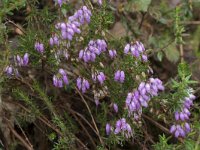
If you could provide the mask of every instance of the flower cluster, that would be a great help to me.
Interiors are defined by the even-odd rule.
[[[14,56],[14,62],[15,62],[14,66],[12,65],[10,65],[5,68],[5,73],[9,76],[10,76],[14,75],[17,76],[21,75],[19,74],[17,66],[22,67],[24,67],[28,65],[29,61],[29,54],[27,53],[25,53],[23,57],[22,57],[18,55]]]
[[[59,39],[57,35],[55,35],[51,37],[49,41],[50,46],[59,45],[60,43]]]
[[[14,67],[10,65],[11,66],[7,66],[5,70],[5,73],[9,76],[16,75],[14,76],[19,76],[19,73],[17,68],[14,68]]]
[[[115,58],[117,55],[117,54],[116,50],[109,50],[109,55],[111,59]]]
[[[68,85],[69,83],[69,81],[66,73],[65,70],[61,69],[60,68],[58,74],[53,76],[53,85],[56,87],[62,88],[64,85]]]
[[[118,70],[115,74],[114,76],[114,80],[118,82],[123,83],[125,79],[125,75],[124,71],[122,71]]]
[[[21,67],[22,66],[27,66],[29,61],[29,57],[28,53],[25,53],[23,57],[23,58],[18,55],[14,57],[16,64]]]
[[[187,136],[185,135],[189,133],[191,129],[189,123],[186,122],[182,125],[177,124],[179,125],[172,125],[170,129],[170,131],[172,134],[173,132],[176,138],[181,137],[185,138],[183,137]]]
[[[126,138],[129,138],[133,136],[133,133],[130,125],[127,123],[125,118],[123,118],[118,120],[117,120],[114,131],[114,134],[118,134],[122,133],[120,134],[125,135]],[[108,123],[106,125],[106,134],[109,135],[110,135],[110,134],[112,131],[113,130],[111,125]]]
[[[64,40],[68,39],[70,41],[72,40],[75,33],[79,34],[81,33],[80,26],[84,24],[85,23],[90,23],[90,21],[91,15],[92,15],[90,10],[85,6],[84,6],[78,10],[78,11],[74,13],[74,15],[69,17],[68,20],[68,21],[66,24],[65,22],[57,23],[55,27],[57,28],[55,29],[60,29],[61,33],[61,38]],[[53,40],[51,39],[50,39],[51,41]]]
[[[36,42],[35,45],[35,51],[36,49],[39,53],[43,53],[44,51],[44,44],[42,43]]]
[[[191,106],[192,104],[193,106],[193,101],[196,97],[192,94],[188,95],[190,96],[184,98],[184,101],[182,106],[181,111],[176,111],[174,115],[176,121],[180,123],[181,124],[173,125],[171,126],[170,131],[171,133],[175,135],[176,138],[181,137],[185,138],[184,137],[190,132],[190,129],[191,131],[189,123],[185,122],[190,119],[189,118],[190,114],[191,114],[189,110]]]
[[[148,107],[148,102],[150,101],[151,97],[156,96],[158,95],[158,91],[160,90],[164,90],[164,86],[162,85],[162,81],[157,78],[150,78],[148,82],[147,83],[143,82],[141,82],[138,88],[132,93],[128,93],[126,100],[126,108],[128,109],[129,115],[134,114],[135,116],[139,116],[137,114],[142,111],[142,106],[144,107]]]
[[[79,90],[83,93],[87,92],[85,91],[89,89],[90,85],[88,81],[89,80],[87,80],[83,78],[78,77],[80,78],[77,79],[77,83],[76,83]]]
[[[142,60],[145,62],[148,60],[147,55],[143,52],[145,52],[145,50],[144,46],[141,42],[137,41],[133,44],[127,44],[124,49],[124,53],[126,54],[131,53],[132,55],[133,56],[137,58],[139,58],[141,55]]]
[[[99,72],[98,74],[93,74],[92,77],[93,81],[97,82],[95,81],[99,80],[97,81],[102,85],[104,82],[106,78],[103,72]]]
[[[123,119],[119,119],[116,123],[116,127],[115,125],[116,129],[115,127],[114,133],[116,134],[123,133],[121,134],[125,135],[126,138],[130,138],[132,135],[132,131],[131,126],[127,123],[125,118],[121,118]]]
[[[100,55],[102,52],[106,51],[107,47],[107,45],[105,41],[106,40],[97,39],[99,40],[91,40],[88,45],[85,49],[86,50],[80,50],[79,55],[79,59],[83,59],[85,63],[86,61],[86,63],[89,62],[94,62],[96,58],[96,55]]]

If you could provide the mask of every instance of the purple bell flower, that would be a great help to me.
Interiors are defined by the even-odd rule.
[[[118,111],[118,106],[115,102],[113,105],[113,107],[116,114]]]
[[[124,71],[122,71],[118,70],[115,74],[114,76],[114,80],[118,82],[123,83],[125,79],[125,75]]]
[[[108,122],[106,125],[106,135],[110,135],[111,131],[111,126]]]

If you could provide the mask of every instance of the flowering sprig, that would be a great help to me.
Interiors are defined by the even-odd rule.
[[[88,81],[89,80],[87,80],[83,78],[79,77],[78,79],[77,77],[77,81],[76,84],[79,90],[83,93],[87,92],[85,91],[89,89],[90,85]]]
[[[68,85],[69,83],[69,81],[66,73],[64,69],[59,69],[59,70],[58,74],[53,76],[53,85],[56,87],[62,88],[64,85]]]
[[[14,59],[14,64],[12,65],[7,66],[5,69],[5,73],[9,76],[18,76],[20,75],[18,69],[18,67],[23,67],[28,66],[29,60],[29,54],[27,53],[25,53],[23,57],[22,57],[18,55],[17,55],[13,57]]]
[[[44,51],[44,44],[42,43],[36,42],[34,47],[36,51],[40,52],[38,53],[43,53]]]
[[[133,132],[131,127],[129,123],[127,123],[125,118],[120,118],[122,119],[117,120],[115,125],[115,129],[113,129],[113,128],[108,122],[106,125],[106,134],[109,135],[112,133],[116,134],[116,135],[120,134],[126,137],[127,138],[129,138],[133,136]]]
[[[21,67],[22,66],[27,66],[29,61],[29,54],[27,53],[25,53],[23,57],[23,58],[19,56],[20,55],[14,56],[14,57],[16,64],[16,65]]]
[[[146,62],[148,59],[146,53],[145,55],[145,50],[144,46],[141,42],[137,41],[133,44],[127,44],[124,49],[124,53],[127,54],[131,53],[131,55],[137,58],[140,58],[141,56],[142,60],[142,61]]]
[[[126,138],[129,138],[133,136],[132,130],[130,125],[127,123],[125,118],[121,118],[123,119],[119,119],[116,123],[115,127],[114,134],[119,134],[120,132],[123,136],[124,134]]]
[[[55,28],[60,30],[61,32],[61,40],[66,40],[67,38],[70,42],[72,40],[75,34],[75,33],[80,34],[81,32],[80,27],[82,27],[80,26],[84,24],[88,24],[90,23],[90,19],[92,15],[91,11],[85,6],[84,6],[81,8],[71,16],[68,18],[68,22],[67,23],[65,22],[60,22],[55,25]],[[53,39],[54,41],[53,36],[51,39],[50,37],[51,45],[53,45]]]
[[[189,94],[189,96],[184,98],[184,101],[182,105],[181,111],[176,111],[174,115],[175,119],[177,123],[177,124],[171,126],[170,131],[176,138],[180,137],[184,138],[191,130],[189,123],[187,122],[189,119],[189,117],[191,114],[189,110],[190,108],[193,104],[193,99],[194,101],[196,97],[192,94]]]
[[[11,65],[10,65],[5,68],[5,72],[7,75],[8,76],[19,76],[19,73],[17,68],[15,68]]]
[[[128,93],[126,100],[126,107],[128,110],[129,116],[133,114],[133,115],[137,117],[134,119],[138,119],[138,115],[141,114],[142,108],[143,107],[148,107],[148,102],[150,101],[151,97],[157,96],[159,91],[160,90],[164,90],[164,86],[162,85],[162,81],[157,78],[150,78],[148,82],[141,82],[137,89],[133,92],[132,93]]]
[[[98,39],[96,40],[91,40],[88,45],[84,50],[80,50],[79,55],[79,59],[83,59],[83,61],[87,63],[88,62],[94,62],[96,58],[96,56],[101,54],[101,53],[106,51],[107,47],[107,45],[105,41],[106,40]]]
[[[97,73],[99,74],[93,74],[92,77],[93,81],[97,82],[95,81],[97,81],[102,85],[106,79],[105,74],[102,72]]]
[[[115,71],[114,80],[117,82],[123,83],[125,79],[125,75],[124,71],[118,70],[116,73]]]
[[[116,50],[109,50],[109,55],[111,59],[115,58],[117,55],[117,54]]]
[[[51,37],[49,41],[50,46],[52,46],[57,45],[57,47],[60,43],[59,38],[57,35],[55,35]]]

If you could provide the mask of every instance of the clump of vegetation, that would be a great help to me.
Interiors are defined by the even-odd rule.
[[[197,98],[195,89],[198,82],[193,79],[191,68],[184,58],[184,46],[187,42],[184,37],[187,27],[183,22],[192,18],[192,10],[194,5],[200,5],[186,0],[179,5],[169,8],[167,3],[161,0],[159,5],[150,0],[124,1],[117,6],[117,2],[110,2],[105,0],[91,1],[81,1],[72,2],[65,0],[56,0],[52,2],[32,0],[24,1],[9,1],[3,0],[0,12],[0,42],[2,51],[0,65],[0,113],[0,126],[1,132],[0,149],[51,149],[55,150],[76,149],[157,149],[179,149],[198,150],[200,145],[198,116],[199,112]],[[164,77],[159,70],[165,64],[176,64],[174,75]],[[124,30],[122,35],[118,36],[112,30],[118,22]],[[15,23],[12,17],[18,12],[26,12],[19,23]],[[16,46],[9,42],[12,37],[15,32]],[[6,133],[14,134],[14,139]]]

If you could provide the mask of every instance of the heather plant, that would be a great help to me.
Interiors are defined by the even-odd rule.
[[[31,125],[39,129],[44,136],[49,149],[59,150],[66,149],[114,149],[134,146],[138,149],[142,149],[143,145],[150,149],[193,149],[199,150],[199,124],[197,120],[199,112],[193,112],[193,109],[199,109],[195,107],[195,91],[193,88],[198,83],[190,78],[192,75],[190,69],[183,58],[183,39],[182,35],[184,28],[180,23],[182,18],[180,17],[181,7],[174,8],[173,20],[174,29],[173,42],[180,47],[180,54],[181,60],[178,66],[178,72],[174,79],[162,81],[158,73],[154,71],[150,56],[155,52],[146,41],[142,39],[140,33],[130,34],[120,38],[112,35],[109,30],[117,19],[114,13],[114,7],[111,2],[103,0],[99,0],[95,2],[89,0],[81,2],[77,5],[66,0],[55,0],[53,6],[54,11],[47,7],[39,9],[38,1],[32,0],[24,3],[31,10],[26,17],[27,22],[26,26],[25,33],[19,37],[19,43],[18,47],[12,50],[8,46],[8,41],[3,44],[6,51],[10,51],[9,55],[6,55],[6,63],[1,63],[3,67],[1,85],[0,94],[5,98],[8,92],[12,100],[16,101],[17,113],[13,122],[5,119],[11,131],[13,131],[10,123],[20,129],[23,134],[21,136],[17,133],[13,132],[14,134],[26,149],[37,149],[36,140],[26,136],[27,131],[23,131],[27,124]],[[129,5],[138,5],[139,1],[134,2],[125,2],[125,12],[129,13]],[[146,12],[151,2],[147,2],[137,11]],[[156,130],[153,134],[156,138],[153,138],[147,134],[149,129]],[[163,52],[156,56],[163,59]],[[150,42],[154,47],[156,43]],[[138,33],[142,25],[139,25]],[[6,25],[2,21],[1,25]],[[16,145],[8,143],[14,147]],[[8,37],[3,38],[7,40]]]

